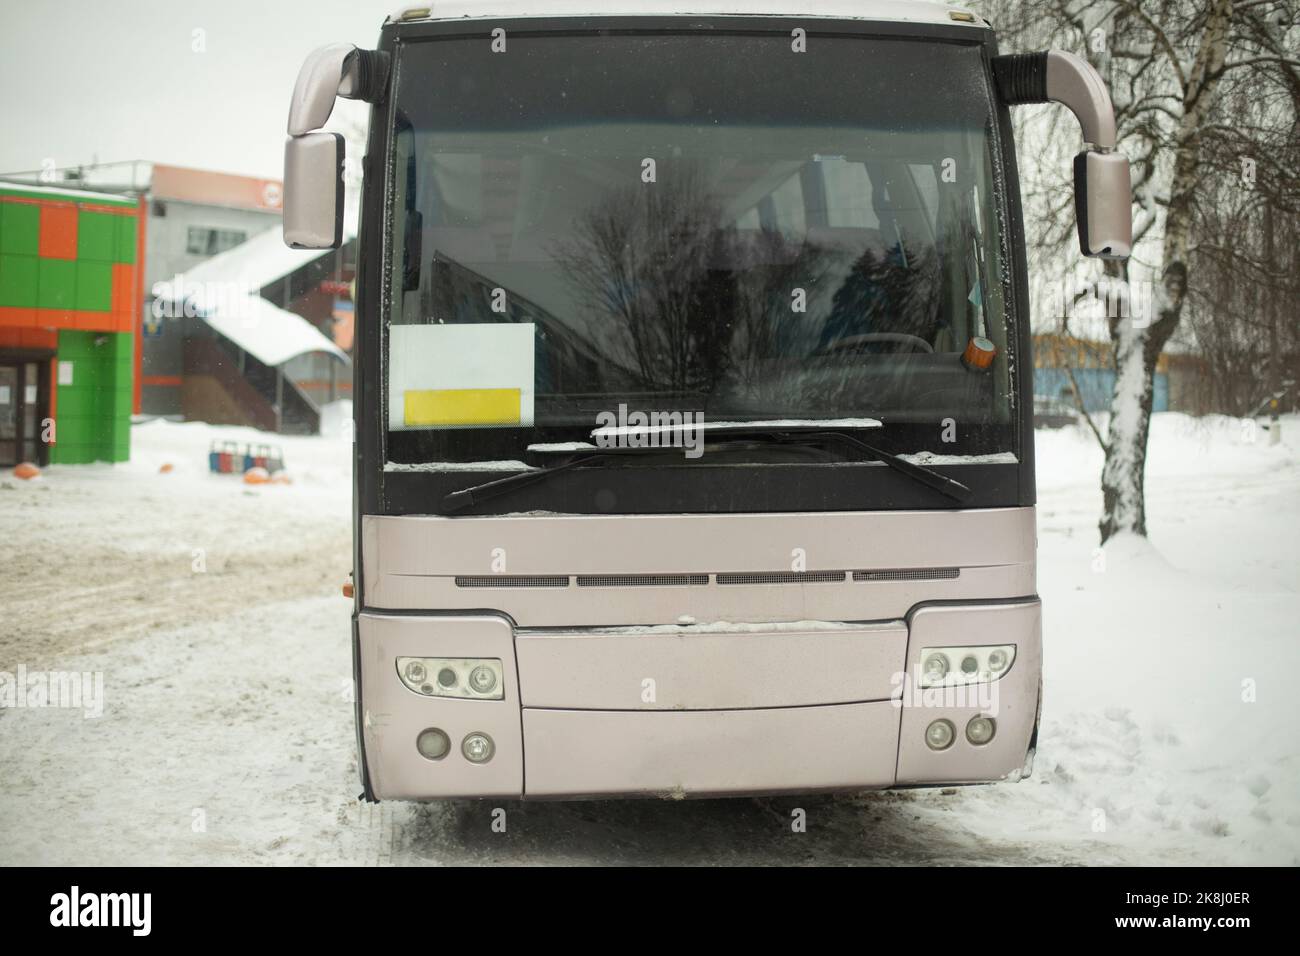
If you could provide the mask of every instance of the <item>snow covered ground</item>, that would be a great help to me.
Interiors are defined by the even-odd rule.
[[[239,429],[157,423],[136,426],[130,464],[50,468],[37,482],[0,478],[0,523],[6,580],[0,610],[0,671],[76,670],[103,674],[103,715],[89,720],[72,708],[0,709],[0,862],[16,864],[605,862],[764,863],[1300,863],[1300,697],[1287,687],[1300,662],[1300,419],[1287,419],[1280,447],[1239,421],[1156,415],[1147,478],[1151,543],[1126,539],[1096,550],[1101,452],[1081,429],[1038,433],[1040,588],[1045,604],[1045,705],[1036,773],[1021,784],[852,796],[670,802],[648,800],[506,805],[507,832],[492,831],[492,803],[359,805],[350,693],[349,603],[338,594],[350,564],[349,481],[345,439],[268,438],[283,447],[292,484],[248,487],[236,477],[207,475],[206,454],[210,438],[266,439]],[[808,832],[789,831],[793,807],[807,810]]]

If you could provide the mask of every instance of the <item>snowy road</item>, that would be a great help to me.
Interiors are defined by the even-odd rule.
[[[323,439],[283,440],[295,484],[253,490],[204,472],[207,426],[141,425],[130,465],[54,468],[38,483],[0,482],[0,532],[6,544],[0,671],[55,668],[104,674],[103,716],[56,708],[0,710],[0,860],[9,863],[488,863],[622,862],[743,863],[1299,863],[1300,859],[1300,700],[1286,680],[1300,665],[1300,462],[1290,448],[1251,441],[1238,423],[1157,416],[1147,478],[1154,549],[1129,540],[1095,553],[1100,453],[1082,433],[1040,433],[1040,588],[1045,604],[1045,714],[1035,775],[1023,783],[953,790],[747,800],[362,805],[358,803],[349,674],[348,602],[337,595],[350,555],[345,445]],[[794,808],[807,811],[807,833],[790,832]],[[491,828],[497,806],[506,809],[506,833]],[[1287,423],[1294,448],[1300,422]]]

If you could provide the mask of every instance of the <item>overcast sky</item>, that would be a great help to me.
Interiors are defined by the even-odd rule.
[[[282,150],[290,95],[301,61],[314,47],[341,40],[373,48],[385,17],[403,4],[401,0],[0,0],[0,173],[39,169],[47,158],[59,165],[139,159],[275,178],[282,176]],[[195,52],[195,30],[200,30],[205,52]]]

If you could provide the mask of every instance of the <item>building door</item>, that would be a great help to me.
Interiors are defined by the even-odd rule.
[[[15,365],[0,365],[0,466],[12,466],[18,462],[18,446],[17,435],[19,419],[18,412],[18,393],[19,367]]]
[[[48,414],[48,362],[15,360],[0,356],[0,467],[11,467],[25,460],[42,466],[48,462],[48,446],[42,439],[42,433]]]

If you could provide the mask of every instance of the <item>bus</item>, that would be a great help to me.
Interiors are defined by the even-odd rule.
[[[360,772],[364,799],[682,797],[847,791],[1015,780],[1030,772],[1041,708],[1041,605],[1036,593],[1032,355],[1025,241],[1009,106],[1060,102],[1079,119],[1082,145],[1072,169],[1081,253],[1124,258],[1131,242],[1129,173],[1105,85],[1086,60],[1062,50],[1000,55],[992,26],[976,13],[914,0],[813,0],[796,14],[778,0],[635,0],[598,5],[582,0],[444,0],[393,14],[372,51],[335,43],[309,55],[293,92],[285,154],[284,240],[293,248],[334,248],[342,240],[344,139],[324,128],[339,96],[370,104],[359,218],[355,379],[353,658]]]

